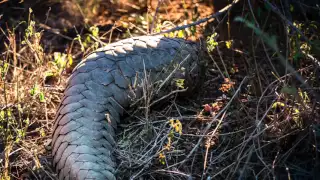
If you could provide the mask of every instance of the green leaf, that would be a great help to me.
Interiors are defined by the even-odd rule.
[[[232,42],[231,40],[225,42],[226,44],[226,46],[229,50],[231,48]]]
[[[260,6],[257,10],[257,15],[260,19],[261,15],[261,10]]]
[[[39,98],[40,102],[45,102],[46,101],[45,98],[44,93],[42,91],[39,95]]]
[[[30,91],[30,95],[33,96],[38,92],[38,86],[35,84]]]
[[[63,53],[58,52],[54,52],[54,59],[55,65],[59,68],[57,69],[61,70],[65,67],[67,62],[66,63],[67,59],[66,61],[67,57],[67,55]]]
[[[293,57],[294,62],[295,61],[299,61],[298,60],[303,57],[303,54],[300,52],[296,52]]]
[[[281,89],[281,93],[292,95],[294,95],[294,96],[298,94],[298,92],[297,88],[293,87],[290,87],[286,86]]]
[[[267,10],[270,11],[272,8],[269,4],[265,2],[264,5]]]
[[[179,87],[183,89],[185,88],[184,85],[185,79],[177,79],[175,80],[176,82],[177,87]]]
[[[90,27],[90,30],[92,34],[94,37],[98,37],[99,35],[99,28],[95,26],[91,26],[93,27]]]
[[[218,46],[218,42],[216,42],[215,38],[217,35],[217,33],[213,33],[212,35],[207,38],[207,48],[209,52],[210,52],[215,49],[216,46]]]
[[[294,7],[291,3],[290,5],[290,12],[293,12],[294,11]]]
[[[45,75],[45,77],[53,77],[55,75],[51,72],[46,72]]]
[[[0,72],[1,78],[5,78],[5,77],[7,73],[9,68],[9,64],[7,63],[3,63],[5,64],[1,67],[0,68]]]
[[[316,22],[312,21],[310,25],[312,27],[316,29],[318,29],[317,24]]]
[[[5,113],[2,109],[2,111],[0,111],[0,118],[3,119],[4,119],[5,115]]]
[[[195,26],[191,26],[190,29],[192,35],[195,35],[196,33],[196,27]]]
[[[81,47],[81,51],[84,51],[85,49],[82,42],[81,37],[78,33],[77,35],[78,36],[74,38],[75,41],[76,39],[79,43]]]
[[[11,118],[12,116],[11,111],[9,110],[3,110],[1,111],[0,112],[0,118],[3,119],[6,117]]]
[[[278,107],[283,107],[286,105],[284,103],[280,102],[275,102],[274,104],[273,102],[272,108],[274,109]]]
[[[46,135],[46,134],[43,128],[40,128],[39,132],[41,137],[45,137]]]
[[[178,30],[178,37],[180,38],[184,38],[184,33],[181,29],[179,32]]]
[[[30,122],[29,118],[25,119],[24,121],[28,126],[30,123]]]
[[[73,58],[71,54],[68,54],[68,64],[70,67],[73,63]]]

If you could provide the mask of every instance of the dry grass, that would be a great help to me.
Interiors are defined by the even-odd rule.
[[[289,21],[278,13],[266,10],[265,5],[250,4],[246,2],[240,6],[241,12],[227,15],[214,22],[214,29],[220,32],[215,36],[209,25],[169,34],[195,40],[201,36],[212,37],[206,43],[210,49],[204,85],[198,93],[188,97],[179,98],[177,94],[172,94],[167,101],[149,108],[157,99],[152,96],[157,90],[145,80],[145,95],[139,105],[146,108],[138,108],[129,112],[132,116],[119,127],[124,130],[119,132],[117,154],[119,162],[119,174],[124,180],[130,177],[152,179],[227,179],[319,179],[319,147],[320,129],[319,82],[318,22],[302,23],[298,21],[291,27]],[[153,26],[154,31],[193,21],[195,17],[208,15],[210,7],[200,3],[200,9],[187,0],[185,4],[174,1],[162,3],[155,14],[158,4],[152,1],[148,6],[153,8],[142,15],[115,17],[116,25],[105,31],[78,30],[74,37],[69,34],[61,35],[53,27],[42,28],[36,20],[34,25],[32,12],[18,28],[2,27],[1,31],[4,41],[0,58],[0,95],[0,135],[0,178],[5,179],[55,179],[55,175],[51,167],[50,144],[52,121],[64,87],[66,79],[70,74],[72,68],[85,54],[106,43],[136,34],[144,34]],[[258,29],[247,28],[244,23],[230,23],[231,27],[226,25],[225,21],[230,21],[240,13],[245,14]],[[59,39],[68,39],[65,47],[51,48],[47,41],[56,42],[55,47],[65,42]],[[99,15],[99,25],[107,23],[97,11],[90,16]],[[104,10],[104,3],[97,7],[93,1],[89,6]],[[279,39],[272,41],[271,35],[279,35]],[[127,13],[137,7],[132,3]],[[278,31],[287,26],[290,31]],[[84,9],[81,16],[91,11]],[[268,38],[263,38],[266,34],[261,32],[269,33]],[[240,43],[244,36],[247,41]],[[82,3],[74,6],[82,8]],[[60,54],[54,53],[60,48]],[[236,34],[235,29],[242,32]],[[120,15],[127,14],[123,11]],[[84,23],[81,19],[78,23]]]
[[[240,49],[237,37],[231,41],[221,41],[214,34],[208,43],[212,50],[206,73],[206,81],[199,94],[188,99],[178,100],[175,96],[161,108],[142,111],[134,116],[129,118],[131,122],[123,126],[123,132],[118,135],[119,141],[118,155],[120,164],[119,175],[124,179],[137,179],[141,177],[148,179],[188,179],[192,177],[198,179],[317,179],[319,167],[319,100],[317,98],[319,79],[315,73],[320,70],[313,53],[302,50],[304,54],[297,55],[296,46],[297,37],[304,36],[310,40],[316,40],[318,35],[309,38],[311,29],[306,26],[298,30],[303,34],[293,34],[297,27],[291,27],[292,31],[286,35],[288,44],[272,41],[272,38],[258,29],[249,29],[253,35],[252,40],[245,49]],[[271,20],[261,15],[258,23],[265,24]],[[247,6],[249,10],[249,17],[253,12],[257,17],[257,12]],[[265,30],[272,34],[275,30],[265,26]],[[306,46],[306,41],[299,39],[302,48]],[[283,49],[289,52],[275,55],[275,51],[283,51]],[[289,60],[284,66],[278,61]],[[147,104],[142,103],[142,107],[148,107]],[[286,18],[283,25],[287,25]],[[299,78],[305,79],[302,83]],[[179,129],[182,125],[181,134]],[[242,31],[246,28],[240,27]]]

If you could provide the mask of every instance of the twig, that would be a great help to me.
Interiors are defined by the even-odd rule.
[[[149,33],[150,32],[151,34],[154,26],[154,24],[157,19],[157,14],[159,10],[160,5],[162,4],[163,0],[158,0],[158,2],[153,18],[152,23],[150,29]]]
[[[176,27],[168,30],[153,34],[150,35],[158,35],[166,33],[168,33],[176,31],[181,30],[194,26],[201,24],[219,16],[227,11],[230,11],[234,5],[240,1],[241,0],[234,0],[233,2],[222,9],[216,13],[213,14],[208,17],[204,18],[190,24],[185,25]]]
[[[217,125],[213,132],[212,133],[209,137],[208,140],[209,142],[206,148],[205,158],[204,163],[204,169],[203,171],[207,170],[206,169],[207,161],[207,157],[209,150],[210,146],[210,142],[212,139],[212,138],[216,133],[216,132],[220,126],[225,116],[226,112],[223,113],[225,114],[223,114],[221,119],[219,120]]]
[[[302,51],[303,55],[304,54],[315,63],[319,66],[317,67],[320,67],[320,61],[316,58],[309,54],[303,50]]]
[[[145,35],[149,34],[141,28],[130,22],[129,23],[130,25],[134,27],[139,31]]]
[[[8,0],[2,0],[1,2],[0,0],[0,4],[10,1]]]
[[[71,41],[74,39],[70,37],[62,34],[60,32],[58,29],[51,28],[51,27],[45,24],[40,23],[39,26],[44,29],[52,33],[62,37],[63,38],[64,38]]]
[[[161,98],[158,99],[152,102],[148,107],[150,107],[157,103],[158,102],[172,95],[173,94],[174,94],[187,91],[188,88],[184,88],[186,89],[177,90],[173,91],[166,95],[161,97]]]
[[[155,172],[159,172],[170,173],[177,174],[183,176],[187,178],[190,178],[190,175],[184,173],[177,170],[178,171],[173,171],[161,169],[160,170],[156,170]]]

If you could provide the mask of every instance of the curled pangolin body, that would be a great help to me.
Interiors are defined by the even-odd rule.
[[[180,39],[171,38],[167,38],[160,36],[142,36],[123,40],[108,45],[95,51],[82,61],[74,70],[69,80],[62,100],[56,116],[53,131],[52,146],[53,164],[56,169],[60,180],[101,179],[116,179],[115,174],[116,165],[113,153],[116,143],[114,139],[116,129],[125,108],[128,108],[132,99],[141,97],[140,88],[139,88],[146,73],[151,74],[151,80],[153,81],[166,79],[171,73],[173,68],[169,69],[178,65],[185,67],[184,74],[193,71],[193,67],[198,60],[198,46],[194,43]],[[166,87],[162,87],[165,92]]]

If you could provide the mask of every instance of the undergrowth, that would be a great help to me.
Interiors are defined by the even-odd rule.
[[[118,152],[120,161],[119,176],[124,179],[142,177],[146,179],[251,179],[317,179],[319,175],[319,90],[319,64],[317,52],[310,49],[317,49],[317,35],[318,22],[313,21],[308,24],[295,21],[290,27],[286,19],[282,19],[285,34],[285,38],[277,39],[271,26],[278,25],[279,21],[266,24],[272,17],[283,18],[272,11],[270,4],[264,3],[256,9],[250,9],[242,18],[238,17],[233,20],[242,23],[253,35],[251,41],[245,49],[239,49],[238,39],[219,40],[219,34],[214,32],[206,40],[209,58],[204,87],[196,97],[180,100],[173,97],[170,102],[160,109],[150,109],[151,114],[146,114],[142,111],[128,124],[124,126],[124,131],[117,137],[120,139]],[[178,32],[174,36],[180,36],[184,33]],[[143,102],[140,106],[147,107]],[[259,16],[259,22],[255,20]]]
[[[4,95],[0,97],[0,135],[1,139],[0,143],[1,157],[0,176],[3,180],[24,178],[39,179],[56,179],[56,175],[51,166],[51,157],[50,153],[51,145],[51,131],[57,107],[59,104],[65,85],[67,77],[76,63],[72,51],[78,49],[85,55],[90,52],[96,49],[103,44],[100,39],[98,27],[93,26],[89,28],[89,33],[82,35],[84,36],[77,35],[71,43],[70,49],[63,52],[55,51],[46,48],[45,40],[43,41],[44,30],[38,26],[37,22],[33,20],[33,10],[29,9],[28,17],[26,21],[22,21],[12,28],[0,29],[5,39],[3,46],[4,49],[0,57],[0,73],[1,77],[0,82],[0,94]],[[19,32],[23,29],[22,33]]]

